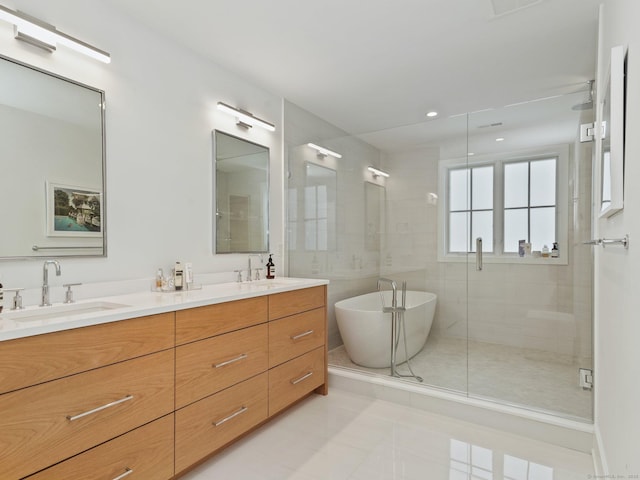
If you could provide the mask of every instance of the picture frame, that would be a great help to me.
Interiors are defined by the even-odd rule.
[[[101,189],[97,188],[67,185],[46,181],[46,235],[50,237],[102,237],[104,229],[102,224],[103,200]]]
[[[597,167],[597,172],[599,176],[599,218],[607,218],[622,210],[624,206],[624,167],[625,159],[624,152],[626,89],[626,48],[622,46],[616,46],[611,49],[609,65],[605,80],[604,88],[600,94],[596,119],[598,144],[596,158],[598,162]]]

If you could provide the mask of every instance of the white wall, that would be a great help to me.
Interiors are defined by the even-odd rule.
[[[49,54],[13,39],[13,27],[0,21],[0,53],[103,90],[106,94],[107,207],[108,258],[92,259],[62,259],[62,276],[51,281],[56,287],[67,282],[102,282],[146,277],[151,278],[158,267],[168,268],[176,260],[193,262],[195,275],[206,272],[229,272],[229,280],[233,279],[233,269],[246,268],[246,255],[212,255],[212,130],[218,129],[271,148],[271,185],[270,214],[271,250],[278,268],[282,273],[282,200],[283,178],[281,146],[281,99],[158,35],[124,16],[104,2],[77,0],[16,0],[6,6],[33,15],[67,33],[111,53],[112,63],[106,65],[60,47],[55,53]],[[37,288],[41,281],[42,261],[12,261],[0,261],[0,272],[4,286]],[[245,109],[276,124],[276,133],[255,128],[246,132],[235,125],[235,119],[215,109],[219,100]],[[2,236],[9,233],[10,208],[3,208]],[[53,290],[54,300],[63,294]],[[35,300],[25,297],[27,304]]]
[[[602,23],[598,84],[602,86],[611,47],[622,44],[628,46],[625,185],[624,210],[610,219],[599,221],[599,237],[616,238],[628,233],[630,237],[630,250],[614,247],[596,250],[595,297],[596,322],[595,341],[596,360],[595,369],[595,425],[605,473],[627,478],[631,474],[640,474],[640,384],[640,296],[638,292],[640,277],[640,191],[637,184],[640,177],[640,94],[640,30],[637,25],[640,14],[640,3],[636,0],[611,0],[604,3]]]

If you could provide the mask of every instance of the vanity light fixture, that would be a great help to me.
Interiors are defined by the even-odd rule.
[[[241,126],[245,128],[250,128],[254,126],[259,126],[270,131],[275,131],[275,125],[270,123],[255,116],[249,112],[244,110],[233,107],[223,102],[218,102],[217,105],[218,109],[224,112],[232,115],[237,118],[237,125]]]
[[[373,176],[376,177],[381,176],[387,178],[391,177],[390,176],[387,172],[380,170],[372,166],[368,166],[367,169],[368,171],[372,172]]]
[[[24,41],[33,45],[51,52],[56,50],[57,45],[63,45],[78,52],[105,63],[110,63],[111,59],[110,54],[57,30],[54,26],[46,23],[36,18],[18,11],[14,11],[0,4],[0,19],[8,22],[14,24],[14,35],[16,39]]]
[[[311,148],[316,150],[318,152],[318,156],[322,158],[323,158],[327,156],[332,156],[338,159],[342,158],[342,155],[338,153],[317,145],[313,143],[308,143],[307,145]]]

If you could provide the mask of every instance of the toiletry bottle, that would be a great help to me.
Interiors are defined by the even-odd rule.
[[[0,280],[0,313],[2,312],[3,308],[3,286]],[[1,281],[1,276],[0,279]]]
[[[184,273],[184,277],[185,283],[187,290],[191,288],[190,287],[193,283],[193,275],[192,264],[191,262],[187,262],[186,264],[185,262]]]
[[[272,254],[270,254],[269,257],[268,261],[266,264],[266,278],[269,279],[274,279],[275,277],[275,265],[273,262],[272,258]]]
[[[159,268],[157,271],[155,281],[155,286],[156,290],[161,290],[163,286],[164,274],[162,268]]]
[[[558,242],[553,242],[553,246],[551,251],[551,255],[549,255],[553,258],[558,258],[559,256]]]
[[[182,290],[183,286],[183,268],[181,263],[176,261],[175,265],[174,274],[174,286],[175,290]]]
[[[547,245],[544,245],[542,249],[541,256],[544,258],[548,258],[549,256],[549,249]]]

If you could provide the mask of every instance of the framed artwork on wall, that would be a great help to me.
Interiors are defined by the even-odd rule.
[[[47,236],[54,237],[102,237],[103,231],[101,214],[102,208],[102,194],[99,189],[46,182],[46,202]]]

